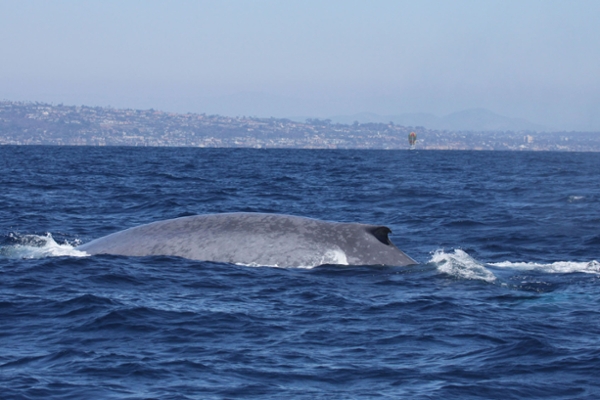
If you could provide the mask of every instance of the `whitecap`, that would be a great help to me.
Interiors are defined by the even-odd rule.
[[[549,263],[523,262],[515,262],[507,261],[495,263],[488,264],[495,267],[525,270],[538,270],[549,273],[573,273],[578,272],[600,274],[600,262],[593,260],[588,262],[560,261]]]
[[[478,280],[482,280],[488,282],[494,282],[497,278],[491,271],[486,268],[484,264],[479,262],[469,255],[464,251],[460,249],[455,249],[453,253],[447,253],[442,250],[436,250],[429,261],[430,264],[434,264],[439,272],[447,274],[461,279]]]
[[[56,242],[50,233],[43,235],[20,235],[12,233],[8,236],[15,244],[0,246],[0,256],[8,258],[33,259],[49,257],[69,256],[76,257],[84,257],[89,255],[85,252],[77,250],[74,246],[66,242],[62,244]]]
[[[572,195],[568,197],[568,202],[570,203],[577,202],[581,201],[585,199],[585,196]]]
[[[460,249],[456,249],[451,253],[447,253],[442,250],[436,250],[428,262],[436,266],[438,271],[463,279],[477,279],[492,282],[496,280],[495,275],[485,266],[518,270],[535,270],[550,273],[578,273],[576,272],[595,274],[600,274],[600,263],[596,260],[580,262],[572,261],[558,261],[550,263],[528,262],[518,262],[508,261],[492,263],[482,263],[476,260],[464,251]]]

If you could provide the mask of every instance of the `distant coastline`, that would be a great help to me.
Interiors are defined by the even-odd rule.
[[[139,110],[81,106],[71,106],[32,102],[0,101],[0,145],[57,145],[90,146],[218,147],[273,148],[342,149],[409,149],[408,136],[411,132],[416,132],[418,138],[416,148],[424,150],[492,150],[515,151],[567,151],[600,152],[600,132],[540,132],[524,130],[516,131],[468,131],[433,129],[421,126],[405,126],[392,123],[335,123],[330,120],[311,119],[301,122],[278,118],[232,117],[218,115],[169,113],[156,110]]]

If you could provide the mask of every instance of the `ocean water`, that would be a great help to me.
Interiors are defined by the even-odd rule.
[[[158,148],[33,147],[0,146],[0,399],[150,399],[292,398],[297,399],[376,398],[447,399],[598,399],[600,390],[600,154],[589,153],[284,150]],[[310,268],[246,266],[164,257],[89,256],[75,249],[77,245],[132,226],[181,216],[238,211],[290,214],[328,220],[380,224],[392,228],[391,241],[421,264],[411,267],[326,265]]]

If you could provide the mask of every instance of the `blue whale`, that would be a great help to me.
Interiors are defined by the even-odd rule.
[[[184,217],[156,222],[124,230],[92,241],[76,248],[91,255],[106,254],[129,256],[144,256],[159,255],[176,256],[196,260],[253,265],[292,267],[311,267],[325,264],[406,266],[418,263],[398,249],[387,237],[391,230],[384,226],[323,221],[309,218],[288,215],[257,213],[226,213]]]

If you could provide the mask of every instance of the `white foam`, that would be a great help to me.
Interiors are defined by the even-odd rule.
[[[572,195],[568,197],[568,202],[570,203],[577,202],[581,201],[585,199],[585,196],[582,196]]]
[[[488,282],[493,282],[497,279],[492,272],[487,269],[484,265],[473,258],[464,251],[460,249],[455,249],[453,253],[447,253],[442,250],[436,250],[433,254],[429,262],[435,264],[438,271],[461,279],[478,280],[482,280]]]
[[[594,260],[586,262],[559,261],[547,264],[531,262],[513,262],[507,261],[496,263],[490,263],[489,265],[496,267],[516,269],[527,270],[540,270],[549,273],[573,273],[578,272],[587,273],[600,274],[600,262]]]
[[[49,257],[69,256],[76,257],[84,257],[89,255],[82,251],[76,250],[74,246],[66,242],[62,244],[58,244],[48,232],[45,236],[35,235],[22,235],[10,234],[10,237],[17,243],[0,247],[0,255],[8,258],[33,259]]]

